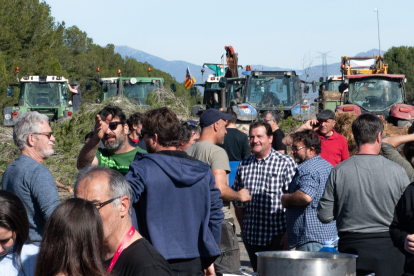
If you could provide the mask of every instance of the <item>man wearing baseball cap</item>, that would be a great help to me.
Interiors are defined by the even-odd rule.
[[[347,142],[344,136],[343,136],[338,133],[333,129],[336,123],[335,118],[335,113],[328,109],[326,109],[317,114],[317,119],[309,120],[304,124],[297,129],[293,131],[286,136],[282,141],[285,145],[292,145],[292,138],[290,134],[308,129],[314,129],[319,136],[321,140],[321,152],[320,156],[327,161],[333,166],[335,166],[341,162],[349,158],[349,154]]]
[[[81,106],[81,91],[79,87],[78,82],[73,82],[72,87],[69,83],[69,80],[67,80],[67,82],[69,90],[70,91],[73,93],[72,96],[72,101],[73,111],[75,112],[79,111],[78,110]]]
[[[218,145],[223,145],[226,129],[226,122],[232,119],[232,114],[225,114],[216,109],[208,109],[200,116],[200,124],[202,131],[200,139],[186,150],[187,154],[197,159],[210,165],[210,167],[215,177],[215,187],[221,190],[221,197],[224,205],[223,210],[225,217],[222,223],[221,241],[218,245],[221,251],[221,255],[216,260],[214,264],[216,275],[222,275],[226,273],[232,274],[237,272],[240,267],[240,252],[237,237],[235,231],[234,219],[230,210],[230,201],[246,202],[252,200],[246,188],[236,192],[228,186],[228,175],[230,172],[229,160],[226,151]]]

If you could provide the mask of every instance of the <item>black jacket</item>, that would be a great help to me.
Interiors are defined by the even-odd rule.
[[[398,203],[395,209],[394,218],[390,226],[390,234],[395,246],[399,248],[401,252],[405,255],[404,275],[414,275],[414,255],[413,255],[404,250],[404,244],[406,237],[410,234],[414,234],[414,181],[406,189]]]

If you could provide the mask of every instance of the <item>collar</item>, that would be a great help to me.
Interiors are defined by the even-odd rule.
[[[309,166],[315,162],[321,159],[322,159],[320,155],[316,155],[318,156],[314,156],[313,158],[309,159],[302,163],[297,166],[297,170],[299,170],[303,168],[301,167]]]
[[[330,140],[337,139],[337,135],[338,135],[336,131],[333,129],[332,128],[332,132],[333,132],[331,136],[330,136],[325,140]],[[326,136],[321,135],[319,132],[317,133],[320,138],[324,138]]]
[[[269,154],[267,156],[260,160],[257,159],[256,155],[253,154],[254,158],[254,161],[257,162],[267,162],[268,159],[275,154],[275,151],[272,147],[271,150]]]

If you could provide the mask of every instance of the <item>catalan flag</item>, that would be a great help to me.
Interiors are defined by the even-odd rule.
[[[189,70],[189,67],[187,67],[186,73],[185,88],[188,89],[190,88],[192,84],[196,82],[196,81],[192,75],[191,74]]]

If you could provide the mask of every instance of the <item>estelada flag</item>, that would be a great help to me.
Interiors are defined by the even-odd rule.
[[[192,84],[196,82],[196,81],[192,75],[190,74],[189,67],[187,67],[186,74],[185,87],[186,89],[190,88]]]

